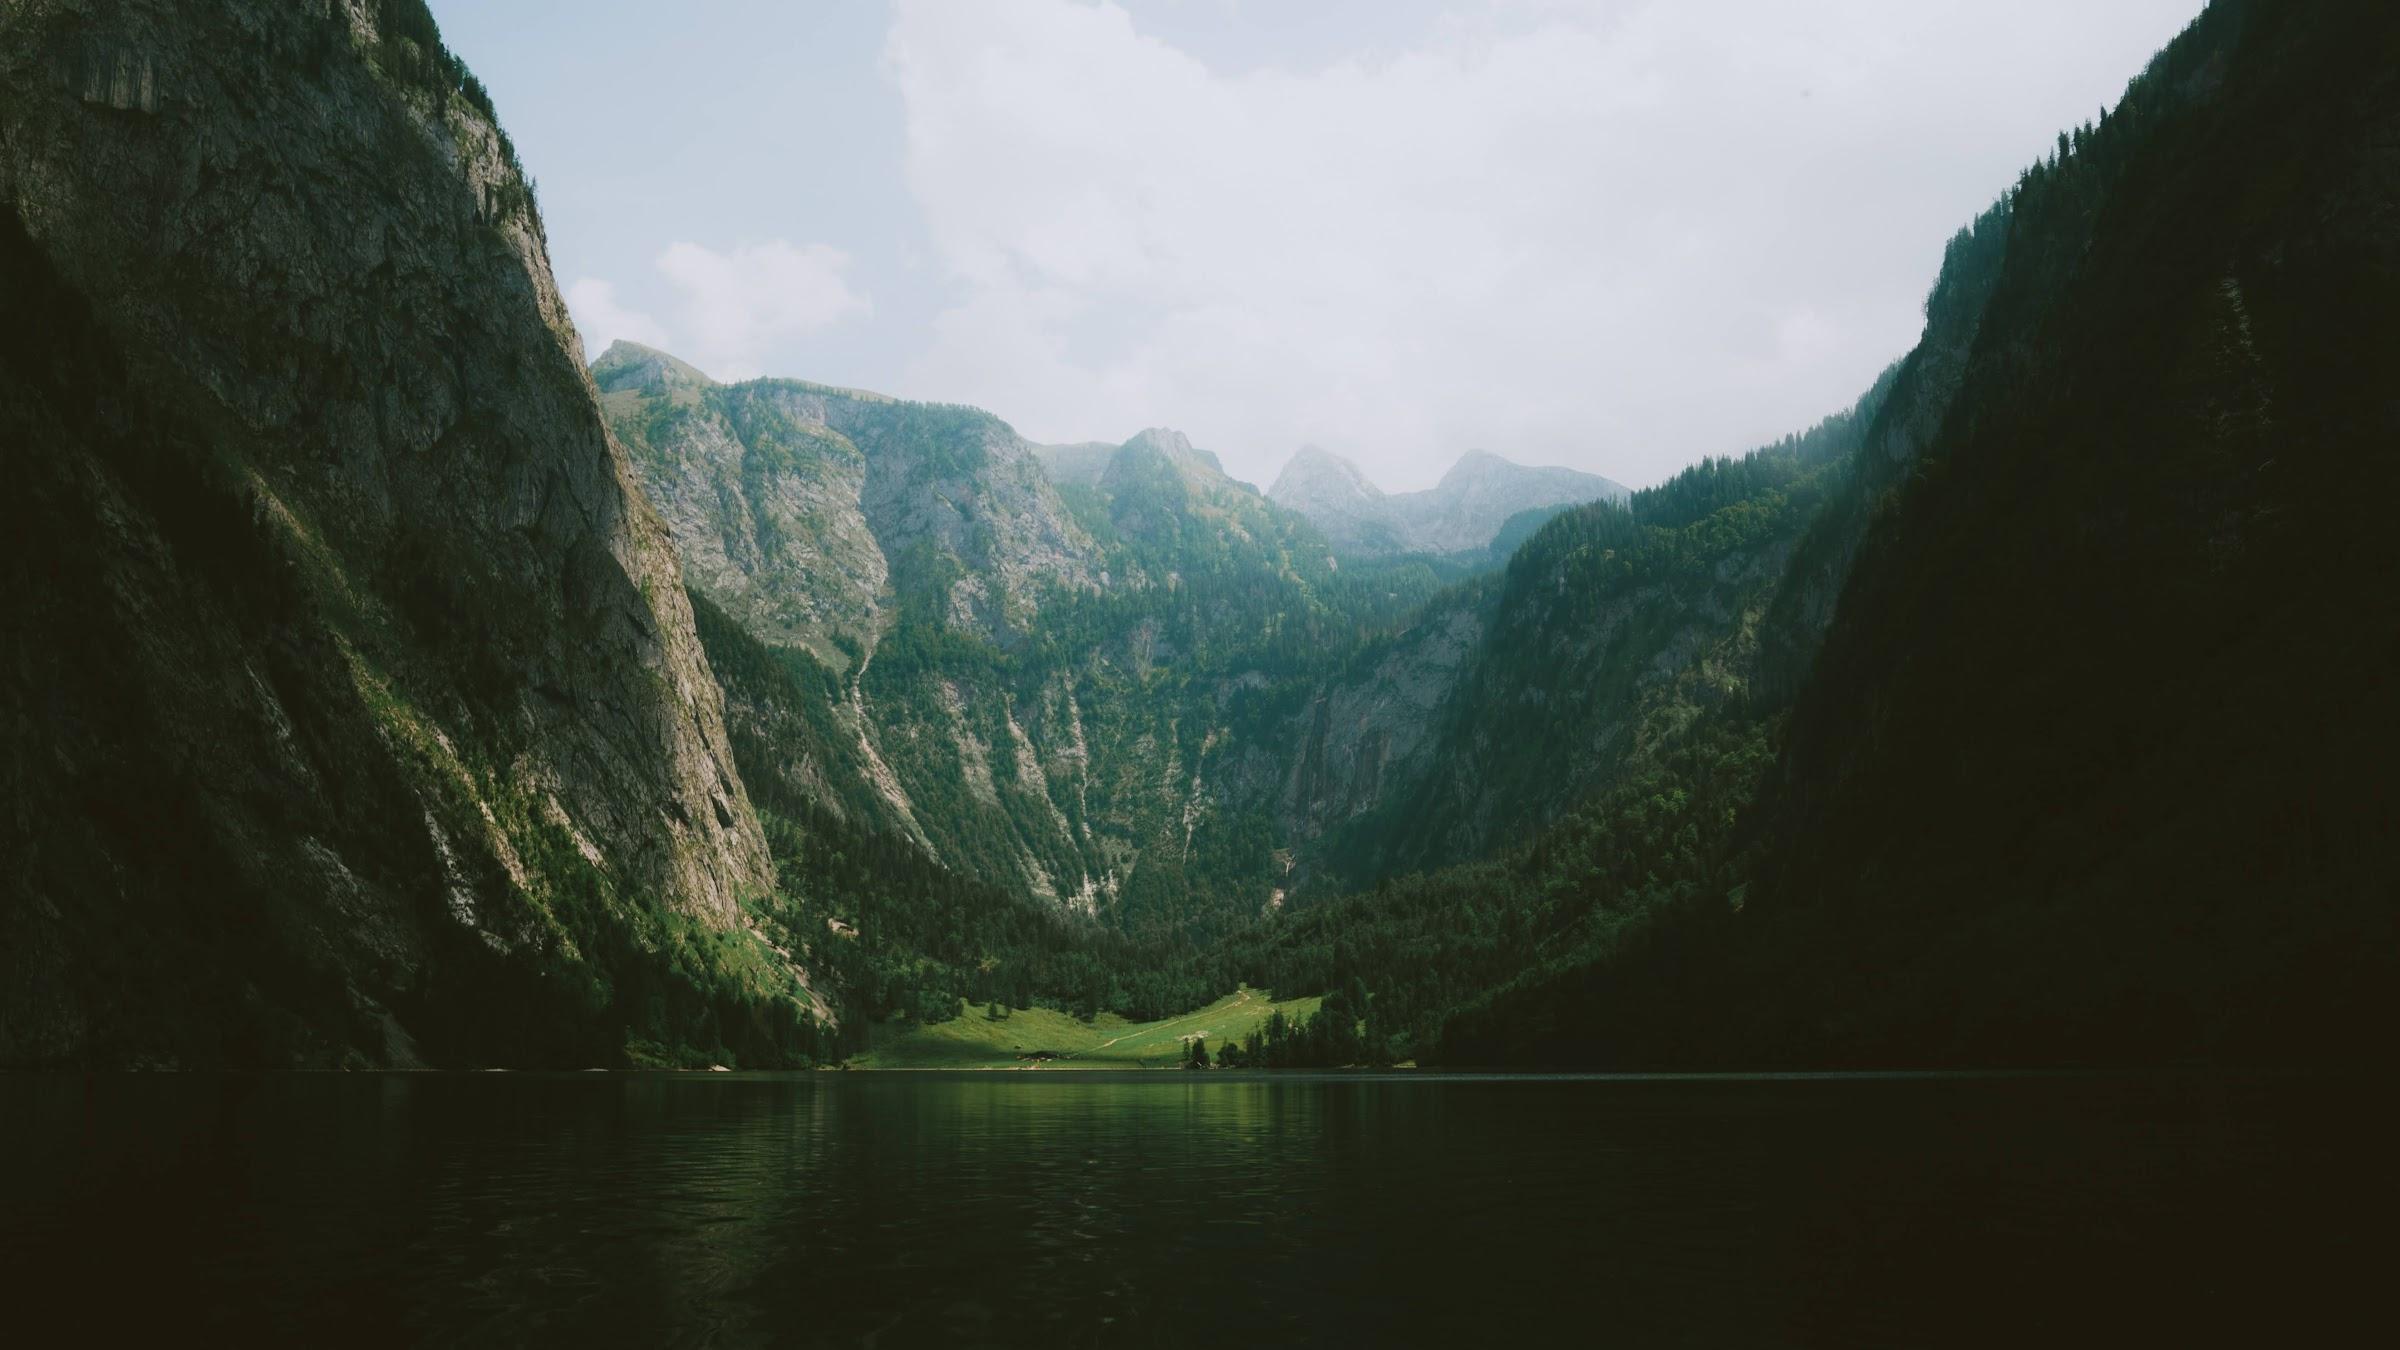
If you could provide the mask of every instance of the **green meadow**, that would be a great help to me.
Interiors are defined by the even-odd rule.
[[[852,1059],[853,1067],[869,1069],[933,1069],[996,1068],[1091,1069],[1174,1068],[1183,1063],[1186,1043],[1194,1036],[1205,1037],[1212,1054],[1225,1040],[1245,1038],[1278,1010],[1294,1022],[1316,1011],[1320,996],[1275,1001],[1268,992],[1244,988],[1203,1008],[1161,1020],[1137,1023],[1106,1012],[1087,1023],[1061,1011],[1043,1008],[1009,1010],[1002,1019],[992,1020],[983,1008],[963,1004],[960,1016],[938,1024],[899,1022],[878,1025],[871,1032],[869,1051]],[[1056,1058],[1034,1059],[1045,1052]]]

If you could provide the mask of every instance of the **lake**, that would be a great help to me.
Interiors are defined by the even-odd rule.
[[[1584,1344],[1678,1346],[2224,1343],[2323,1337],[2389,1274],[2390,1117],[2321,1082],[2200,1078],[1600,1078],[1000,1073],[0,1078],[0,1277],[17,1331],[51,1320],[85,1338],[321,1343],[963,1346]]]

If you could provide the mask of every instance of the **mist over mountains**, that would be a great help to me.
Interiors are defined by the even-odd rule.
[[[1599,501],[1623,501],[1629,490],[1609,479],[1567,468],[1527,468],[1485,451],[1463,455],[1432,489],[1386,495],[1355,464],[1314,446],[1306,446],[1286,465],[1268,494],[1271,500],[1308,516],[1339,548],[1365,556],[1417,553],[1453,553],[1485,549],[1520,514]]]

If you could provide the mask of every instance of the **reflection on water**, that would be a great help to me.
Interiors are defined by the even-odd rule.
[[[132,1331],[318,1343],[975,1345],[1483,1344],[1569,1335],[1580,1345],[2139,1343],[2307,1330],[2379,1279],[2383,1127],[2319,1085],[2190,1079],[1565,1080],[1049,1074],[0,1079],[0,1285],[11,1309],[58,1311],[95,1339]]]

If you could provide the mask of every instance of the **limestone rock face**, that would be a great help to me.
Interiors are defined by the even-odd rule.
[[[779,379],[718,387],[672,357],[619,343],[595,367],[607,410],[689,560],[694,586],[745,635],[710,628],[725,671],[776,660],[742,646],[783,647],[792,682],[735,680],[735,729],[752,789],[784,810],[797,802],[883,837],[908,840],[947,868],[1107,923],[1155,930],[1252,912],[1309,875],[1308,847],[1424,777],[1437,713],[1483,633],[1489,588],[1461,590],[1362,658],[1299,673],[1312,653],[1260,649],[1258,626],[1310,623],[1345,578],[1322,532],[1224,471],[1218,458],[1173,429],[1150,428],[1121,443],[1028,448],[1047,483],[1027,491],[1023,446],[987,416]],[[980,583],[983,608],[955,603],[962,583]]]
[[[1278,805],[1286,836],[1298,841],[1314,841],[1366,815],[1436,771],[1429,759],[1445,702],[1484,637],[1489,618],[1479,596],[1455,590],[1445,595],[1387,650],[1326,682],[1310,701],[1304,718],[1292,722],[1287,739],[1291,767]]]
[[[691,578],[763,641],[806,647],[838,670],[872,647],[880,630],[889,565],[860,508],[867,472],[864,456],[846,439],[826,427],[810,399],[761,383],[727,390],[675,359],[620,341],[593,368],[606,409],[627,446],[647,494],[667,524]]]
[[[740,929],[743,902],[773,887],[772,866],[727,748],[719,691],[696,640],[675,554],[603,418],[549,266],[528,186],[471,76],[372,0],[17,0],[0,10],[0,230],[9,235],[9,326],[50,323],[49,344],[11,346],[5,419],[11,460],[27,454],[53,555],[27,560],[22,533],[0,544],[62,582],[11,600],[11,622],[49,653],[11,672],[7,701],[58,745],[42,771],[13,785],[18,826],[80,840],[88,856],[16,879],[36,894],[6,918],[11,934],[51,953],[52,976],[108,986],[64,886],[78,867],[113,876],[134,923],[145,886],[172,902],[175,858],[224,864],[216,885],[260,893],[290,960],[361,1010],[426,1001],[453,924],[498,960],[593,961],[561,907],[586,872],[613,904],[713,929]],[[201,1047],[97,1046],[77,1013],[20,1006],[0,1035],[0,1061],[82,1056],[224,1058]],[[222,972],[240,1001],[330,1054],[367,1041],[259,977]],[[190,836],[163,862],[141,831],[101,822],[90,793],[147,781]],[[75,721],[40,712],[82,706],[97,671],[147,706],[143,719]],[[66,615],[43,603],[71,590],[103,612]],[[475,1056],[475,1028],[450,1032],[452,1053]],[[107,1023],[132,1038],[147,1024],[131,1014]]]
[[[1098,587],[1095,545],[1057,498],[1031,447],[999,419],[971,408],[913,403],[790,379],[719,385],[671,356],[620,341],[593,367],[611,421],[630,448],[644,488],[668,521],[697,583],[763,641],[806,648],[838,671],[871,654],[902,602],[925,595],[963,631],[1008,645],[1028,632],[1046,594],[1088,592]]]

